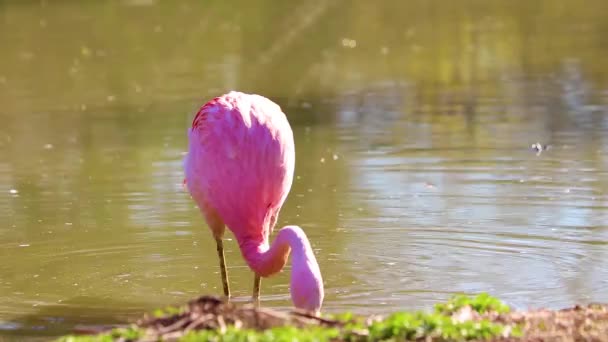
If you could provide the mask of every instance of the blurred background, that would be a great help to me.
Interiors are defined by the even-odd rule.
[[[281,105],[293,127],[297,149],[296,177],[278,224],[298,224],[306,230],[320,262],[326,286],[325,312],[349,310],[364,314],[428,308],[455,293],[489,292],[517,308],[539,307],[558,308],[578,303],[608,301],[608,120],[608,2],[600,0],[489,1],[485,0],[344,1],[340,0],[270,1],[158,1],[152,0],[60,1],[2,0],[0,10],[0,335],[16,338],[55,336],[82,324],[102,324],[124,321],[160,306],[181,303],[201,294],[222,294],[215,244],[202,218],[182,186],[186,132],[197,109],[209,99],[233,89],[265,95]],[[249,301],[253,278],[229,234],[227,260],[235,301]],[[262,283],[262,306],[283,310],[289,309],[288,270]]]

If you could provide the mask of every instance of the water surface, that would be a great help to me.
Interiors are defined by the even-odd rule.
[[[326,289],[325,311],[354,310],[361,313],[382,313],[402,309],[424,309],[456,292],[491,292],[517,308],[540,306],[558,308],[578,302],[608,301],[608,138],[608,29],[605,2],[546,1],[526,2],[356,1],[237,2],[149,1],[68,2],[6,1],[0,3],[0,267],[0,334],[16,336],[53,336],[81,324],[118,322],[165,304],[181,303],[200,294],[221,294],[215,244],[201,216],[182,186],[182,160],[186,147],[186,131],[198,106],[231,88],[263,94],[280,104],[292,122],[297,148],[296,179],[278,223],[302,225],[311,240],[323,272]],[[231,284],[237,301],[247,301],[254,280],[230,234],[227,255]],[[263,306],[289,309],[288,271],[262,282]],[[529,147],[538,142],[551,148],[538,154]]]

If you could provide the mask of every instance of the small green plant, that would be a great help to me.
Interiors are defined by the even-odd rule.
[[[152,314],[156,318],[168,316],[180,314],[184,312],[186,308],[182,307],[168,306],[167,307],[159,309],[154,310]]]
[[[361,324],[350,325],[341,330],[334,328],[313,327],[302,329],[288,326],[259,331],[248,329],[240,329],[230,326],[224,331],[206,330],[190,331],[180,338],[180,342],[200,342],[204,341],[223,342],[318,342],[340,340],[355,342],[364,341],[385,341],[414,340],[423,338],[428,336],[445,340],[462,340],[485,339],[501,335],[504,330],[504,326],[486,321],[477,321],[455,322],[449,317],[435,313],[430,314],[419,312],[415,313],[396,313],[381,321],[375,322],[366,327]],[[59,342],[111,342],[120,339],[128,341],[134,341],[143,336],[143,332],[135,327],[123,329],[116,329],[108,333],[94,336],[69,336],[61,338]]]
[[[201,342],[205,341],[226,342],[290,342],[296,341],[301,342],[315,342],[328,341],[338,338],[340,333],[337,329],[330,329],[317,327],[305,329],[301,329],[285,326],[287,327],[278,327],[261,332],[248,329],[243,330],[232,327],[227,328],[225,332],[221,332],[208,330],[192,331],[183,336],[179,342]]]
[[[368,328],[369,334],[366,340],[375,341],[384,341],[415,340],[427,337],[440,338],[446,340],[461,340],[484,339],[499,336],[504,331],[504,326],[484,320],[475,322],[469,321],[460,323],[454,321],[449,317],[437,313],[431,314],[419,312],[415,313],[396,313],[381,321],[372,323]],[[361,340],[357,338],[348,337],[347,340],[354,341]]]
[[[222,330],[200,330],[187,332],[179,340],[183,342],[211,341],[216,342],[305,342],[340,341],[355,342],[417,340],[429,337],[442,341],[450,341],[481,340],[502,335],[507,327],[503,325],[484,320],[458,322],[450,317],[453,313],[467,306],[480,313],[495,311],[501,313],[509,311],[509,307],[498,299],[483,293],[473,297],[458,294],[444,304],[437,304],[433,313],[420,312],[397,312],[381,320],[368,323],[363,316],[357,316],[349,312],[327,316],[345,324],[339,328],[309,327],[302,329],[290,326],[278,327],[261,331],[250,329],[240,329],[230,325]],[[134,325],[128,328],[115,329],[109,332],[95,336],[69,336],[61,338],[59,342],[109,342],[118,340],[129,341],[136,341],[144,336],[145,331]],[[168,307],[154,311],[153,316],[160,317],[184,313],[185,307]],[[521,336],[521,330],[516,327],[510,327],[510,336]]]
[[[112,342],[115,340],[110,335],[104,334],[105,335],[85,336],[71,336],[73,335],[61,337],[60,339],[56,340],[56,342]]]
[[[143,333],[141,329],[140,329],[136,326],[131,326],[127,328],[120,328],[114,329],[108,334],[115,339],[122,338],[129,341],[132,340],[136,340],[144,335],[143,334]]]
[[[143,332],[135,326],[133,326],[126,328],[118,328],[114,329],[109,332],[101,334],[95,335],[86,335],[76,336],[72,335],[62,337],[56,341],[58,342],[112,342],[116,340],[120,339],[128,341],[134,341],[138,339],[143,336]]]
[[[352,313],[350,312],[346,312],[342,313],[329,315],[329,318],[335,320],[343,322],[350,322],[358,318]]]
[[[510,311],[510,307],[497,298],[491,296],[486,293],[481,293],[474,297],[470,297],[465,295],[455,295],[446,303],[435,304],[434,312],[446,315],[450,315],[466,306],[470,306],[472,310],[482,314],[488,312],[507,313]]]

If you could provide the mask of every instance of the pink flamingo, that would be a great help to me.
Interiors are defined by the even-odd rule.
[[[293,133],[285,115],[279,106],[265,97],[237,92],[231,92],[208,102],[200,108],[189,131],[189,151],[184,161],[187,188],[200,209],[216,241],[224,293],[229,298],[230,292],[222,239],[226,226],[234,233],[243,256],[254,273],[253,301],[257,304],[259,300],[261,277],[268,277],[280,271],[286,263],[291,251],[292,257],[292,268],[290,286],[291,299],[296,308],[318,313],[322,305],[324,290],[320,270],[310,244],[303,230],[297,226],[286,226],[279,231],[273,244],[269,247],[269,236],[277,220],[278,215],[292,185],[295,160]]]

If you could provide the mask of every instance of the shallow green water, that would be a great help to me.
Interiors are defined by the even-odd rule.
[[[606,2],[544,1],[531,2],[443,1],[358,1],[234,2],[231,6],[219,1],[8,1],[0,2],[0,335],[16,337],[58,335],[80,324],[114,322],[169,303],[180,303],[199,294],[221,293],[214,242],[193,203],[182,188],[182,155],[186,149],[186,130],[196,109],[209,98],[231,89],[264,94],[282,105],[293,126],[297,151],[296,180],[278,223],[302,225],[312,241],[326,282],[326,311],[353,310],[364,313],[425,308],[455,292],[489,292],[517,307],[539,306],[560,307],[577,302],[608,301],[608,84]],[[248,301],[253,279],[233,241],[229,240],[227,254],[231,283],[237,301]],[[288,272],[262,282],[263,306],[288,309]],[[538,155],[529,147],[537,141],[552,147]]]

